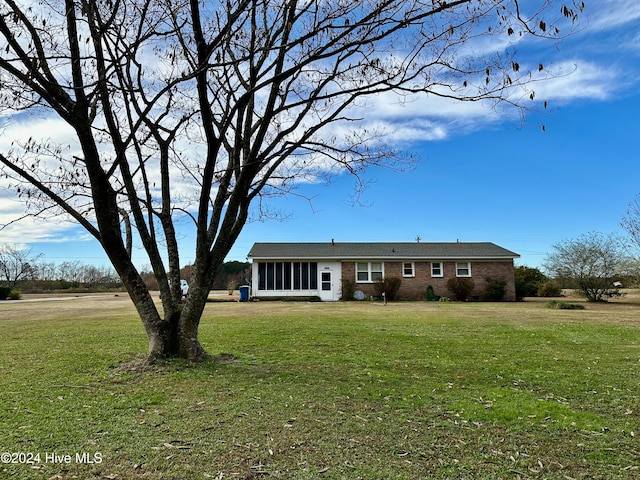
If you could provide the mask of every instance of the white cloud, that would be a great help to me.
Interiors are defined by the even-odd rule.
[[[29,138],[38,138],[50,140],[58,144],[74,145],[76,143],[73,129],[65,122],[57,118],[49,117],[38,117],[22,114],[9,119],[5,118],[3,127],[0,131],[0,151],[5,152],[16,147],[19,142],[25,143]]]
[[[612,30],[636,21],[640,19],[640,3],[636,0],[600,0],[586,2],[586,7],[584,13],[588,21],[587,32],[594,31],[605,31]]]
[[[393,142],[438,141],[470,131],[476,131],[504,121],[519,121],[518,110],[507,108],[493,108],[491,101],[460,101],[433,95],[417,95],[410,100],[402,99],[391,92],[372,97],[367,107],[358,112],[367,124],[390,133]],[[620,84],[615,82],[618,72],[612,67],[602,68],[596,63],[577,59],[573,61],[565,61],[549,68],[553,71],[553,76],[543,80],[536,80],[525,88],[520,88],[512,90],[512,100],[517,101],[527,108],[541,108],[541,104],[530,103],[529,96],[535,90],[536,99],[550,102],[552,106],[565,105],[577,100],[585,99],[602,101],[612,97],[615,88]],[[518,100],[519,94],[523,98]]]
[[[25,217],[25,206],[23,202],[9,198],[5,195],[0,201],[0,243],[4,244],[21,245],[37,242],[50,242],[59,243],[68,240],[67,236],[69,231],[75,225],[61,219],[56,221],[48,219],[32,217],[32,216]],[[84,237],[73,236],[74,241],[85,239]]]
[[[567,61],[555,67],[558,73],[556,77],[535,85],[534,89],[538,97],[546,100],[555,101],[565,104],[577,99],[604,100],[609,99],[619,85],[616,80],[618,74],[614,67],[603,67],[590,61],[576,60],[575,62]]]

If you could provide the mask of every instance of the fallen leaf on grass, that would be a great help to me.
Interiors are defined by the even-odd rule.
[[[181,449],[185,450],[187,449],[191,449],[191,447],[183,445],[177,445],[177,446],[167,442],[163,443],[163,445],[165,448],[172,449]]]

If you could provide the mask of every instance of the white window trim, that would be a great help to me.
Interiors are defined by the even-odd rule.
[[[463,277],[467,278],[472,276],[471,266],[471,262],[467,261],[468,262],[456,262],[456,277]],[[467,266],[465,267],[468,271],[468,274],[464,275],[460,275],[459,272],[459,265],[463,265],[463,264]]]
[[[443,262],[439,261],[441,262],[431,262],[430,266],[431,272],[431,277],[434,278],[440,278],[444,277],[444,267]],[[438,263],[440,271],[440,274],[434,274],[434,270],[433,265]]]
[[[402,277],[405,278],[414,278],[415,276],[415,262],[402,262]],[[408,264],[412,265],[411,266],[411,273],[406,275],[405,270],[405,265],[407,265]]]
[[[372,263],[380,263],[381,269],[382,278],[384,278],[384,262],[380,261],[356,261],[355,268],[355,279],[356,283],[376,283],[372,278],[372,266],[371,268]],[[358,280],[358,273],[365,271],[363,270],[358,270],[358,264],[363,263],[367,263],[367,280]]]

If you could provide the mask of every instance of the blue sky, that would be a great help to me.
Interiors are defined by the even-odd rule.
[[[609,101],[583,101],[543,117],[531,116],[528,123],[544,120],[546,133],[538,126],[496,125],[492,128],[421,145],[414,151],[422,158],[414,171],[401,173],[379,170],[370,172],[370,177],[376,181],[365,192],[361,200],[368,206],[353,206],[350,202],[353,185],[351,178],[341,178],[333,185],[308,187],[307,194],[317,196],[312,202],[313,209],[306,200],[289,198],[280,205],[283,212],[289,212],[293,217],[283,222],[254,223],[247,226],[232,253],[234,259],[242,260],[254,241],[367,241],[414,241],[418,235],[424,241],[491,241],[520,254],[519,265],[538,266],[556,242],[592,231],[621,234],[619,222],[629,203],[640,190],[640,165],[638,148],[640,96],[630,96]]]
[[[532,61],[542,55],[553,63],[578,66],[575,73],[539,88],[549,99],[549,110],[543,113],[530,112],[523,123],[515,116],[496,116],[493,112],[479,113],[475,104],[471,114],[462,106],[454,113],[424,115],[441,132],[430,140],[410,139],[402,148],[420,159],[413,169],[405,173],[373,168],[365,174],[373,182],[363,193],[360,206],[351,203],[355,181],[345,174],[330,184],[305,184],[297,192],[313,201],[297,196],[271,200],[270,207],[288,217],[285,221],[249,222],[227,259],[244,261],[252,244],[257,241],[414,241],[419,236],[422,241],[490,241],[521,254],[518,265],[539,266],[555,243],[592,231],[621,234],[620,220],[628,205],[640,191],[640,115],[640,7],[635,0],[588,1],[585,13],[588,17],[581,31],[557,47],[553,44],[518,45],[523,59],[531,47]],[[75,226],[38,220],[18,223],[0,232],[0,243],[14,243],[30,247],[34,253],[43,253],[46,261],[78,260],[90,264],[107,264],[98,244]],[[188,264],[192,239],[185,232],[181,263]],[[17,209],[5,196],[2,205],[5,212]],[[140,247],[136,249],[140,265],[146,264]],[[27,243],[27,238],[40,240]]]

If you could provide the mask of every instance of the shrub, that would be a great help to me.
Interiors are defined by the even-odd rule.
[[[494,302],[500,302],[504,300],[506,293],[506,288],[507,282],[503,280],[487,278],[487,284],[481,298],[483,301]]]
[[[548,280],[548,281],[543,282],[539,285],[537,293],[539,297],[557,297],[562,296],[562,290],[558,284],[552,281]]]
[[[541,283],[547,280],[547,278],[539,269],[525,266],[518,266],[515,270],[515,279],[516,299],[520,301],[525,297],[534,297],[538,295],[538,289]]]
[[[8,299],[11,300],[19,300],[21,297],[21,293],[19,290],[15,289],[13,290],[11,290],[8,296]]]
[[[456,301],[466,301],[470,296],[476,284],[471,279],[467,278],[451,278],[447,283],[447,289],[451,292],[453,296]]]
[[[11,288],[5,287],[0,287],[0,300],[4,300],[8,298],[8,297],[11,292]]]
[[[351,301],[355,300],[355,293],[356,285],[353,280],[343,278],[341,282],[341,300],[346,301]]]
[[[401,284],[401,279],[398,277],[389,277],[376,281],[374,284],[374,292],[377,297],[382,297],[383,292],[387,300],[390,301],[397,299],[397,294],[400,288]]]
[[[426,290],[426,295],[427,301],[437,301],[441,298],[439,297],[441,296],[435,295],[433,287],[430,285],[429,285]]]
[[[438,301],[441,302],[445,303],[447,302],[451,302],[451,299],[449,297],[443,296],[444,297],[440,297]]]
[[[547,303],[547,307],[551,309],[574,310],[584,310],[585,306],[581,304],[573,304],[562,301],[557,300],[553,300]]]

